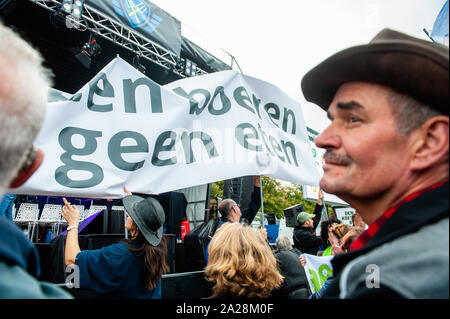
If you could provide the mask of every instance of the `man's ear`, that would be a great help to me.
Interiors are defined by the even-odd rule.
[[[445,116],[437,116],[426,121],[418,131],[417,139],[413,140],[413,159],[411,165],[412,170],[419,171],[429,168],[437,164],[444,159],[448,160],[449,146],[449,117]]]
[[[44,157],[44,153],[41,149],[37,149],[31,148],[28,153],[26,158],[24,164],[17,174],[15,178],[9,183],[9,188],[17,188],[24,184],[34,173],[40,166],[42,162]]]

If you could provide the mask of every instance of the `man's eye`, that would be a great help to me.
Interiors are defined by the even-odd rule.
[[[352,123],[358,122],[360,121],[359,118],[358,118],[354,116],[350,116],[349,118],[349,122]]]

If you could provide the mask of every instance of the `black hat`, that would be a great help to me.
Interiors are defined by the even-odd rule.
[[[327,110],[333,99],[336,92],[341,85],[347,82],[357,81],[373,83],[387,86],[397,91],[413,97],[446,115],[449,115],[449,50],[447,46],[415,38],[405,34],[389,29],[383,29],[366,45],[352,47],[339,52],[330,57],[311,70],[303,77],[301,85],[305,98],[309,101],[314,103]]]
[[[165,221],[165,213],[160,203],[155,199],[151,197],[146,198],[134,195],[130,195],[123,198],[123,204],[126,210],[132,219],[134,221],[145,238],[151,245],[158,246],[162,238],[163,228],[163,224]]]

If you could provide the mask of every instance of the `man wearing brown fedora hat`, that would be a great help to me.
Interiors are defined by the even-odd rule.
[[[331,123],[315,140],[317,146],[326,149],[324,171],[320,186],[326,192],[335,194],[355,208],[369,227],[352,245],[350,253],[337,256],[332,261],[336,278],[325,294],[324,298],[386,298],[390,297],[413,298],[449,298],[449,197],[448,193],[449,155],[449,50],[446,46],[418,39],[396,31],[384,29],[368,44],[346,49],[328,58],[306,74],[302,81],[302,88],[305,98],[326,110]]]

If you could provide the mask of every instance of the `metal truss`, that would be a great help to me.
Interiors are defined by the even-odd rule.
[[[88,30],[93,33],[127,49],[133,52],[137,55],[158,65],[168,70],[172,70],[176,74],[181,77],[185,78],[184,69],[185,60],[153,41],[144,37],[130,28],[111,18],[99,11],[85,4],[81,20],[76,20],[70,15],[66,16],[66,26],[69,28],[76,28],[82,30]],[[60,11],[61,4],[61,0],[29,0],[29,1],[50,11],[56,13]],[[196,75],[202,75],[208,72],[196,67]]]

